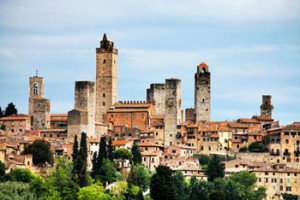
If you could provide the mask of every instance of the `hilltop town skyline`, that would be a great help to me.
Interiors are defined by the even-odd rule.
[[[193,107],[193,78],[197,65],[204,61],[210,67],[212,86],[212,103],[211,117],[212,121],[227,120],[234,120],[241,117],[250,117],[259,113],[262,95],[267,94],[272,95],[274,107],[274,119],[278,120],[283,124],[288,124],[299,119],[300,85],[298,78],[300,74],[299,63],[299,15],[297,11],[298,3],[274,4],[273,8],[266,5],[256,7],[252,4],[245,6],[229,1],[227,5],[214,5],[207,3],[200,3],[196,5],[219,13],[215,14],[204,12],[199,13],[189,6],[190,12],[178,11],[174,17],[171,13],[177,8],[157,10],[150,7],[146,9],[144,4],[134,6],[131,14],[125,12],[119,12],[124,5],[115,8],[113,13],[102,12],[97,13],[92,6],[84,5],[84,13],[93,13],[102,20],[95,20],[91,14],[86,14],[83,21],[74,15],[80,8],[76,5],[69,10],[55,9],[53,4],[33,2],[17,4],[11,3],[2,3],[1,10],[1,45],[0,68],[1,90],[6,95],[0,99],[0,106],[4,109],[9,102],[15,103],[19,112],[27,114],[28,84],[28,77],[33,76],[37,68],[45,81],[45,96],[51,99],[51,113],[65,113],[73,107],[74,81],[79,80],[95,81],[95,50],[105,31],[110,39],[114,41],[119,51],[119,73],[118,100],[124,101],[145,100],[145,92],[151,82],[163,82],[165,78],[178,78],[182,80],[182,108]],[[30,6],[34,3],[35,7],[41,10],[49,8],[48,12],[42,14]],[[100,2],[103,8],[112,9],[112,4]],[[51,17],[54,13],[57,18],[65,19],[56,22]],[[74,17],[78,19],[77,24],[72,22]],[[145,19],[142,24],[137,18]],[[83,22],[90,21],[89,25]],[[169,13],[173,18],[167,17]]]

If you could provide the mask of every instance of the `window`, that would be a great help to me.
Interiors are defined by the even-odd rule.
[[[33,91],[34,89],[33,93],[35,94],[38,94],[39,87],[38,83],[34,83]]]
[[[203,137],[203,141],[206,141],[205,137],[204,139]]]
[[[261,178],[260,177],[258,181],[261,182]]]
[[[23,123],[21,120],[19,123],[20,127]]]
[[[103,63],[106,63],[106,59],[105,60],[104,58]]]
[[[11,125],[14,126],[14,122],[11,122]]]
[[[156,136],[158,136],[158,132],[156,132]]]
[[[287,186],[286,189],[286,191],[292,191],[291,187],[289,186]]]
[[[289,140],[287,138],[286,141],[285,141],[287,145],[289,142]]]
[[[128,114],[126,114],[126,119],[128,119]]]
[[[138,125],[139,129],[141,126],[139,123]]]
[[[267,181],[264,182],[268,183],[268,178],[264,179]]]
[[[287,179],[287,183],[290,183],[290,179]]]
[[[106,96],[106,94],[104,92],[103,95],[104,99]]]
[[[104,120],[105,120],[106,117],[104,113],[102,116],[103,121]]]
[[[172,137],[172,134],[170,134],[170,137]]]
[[[283,186],[281,185],[280,187],[280,191],[283,191]]]
[[[132,118],[135,119],[135,114],[132,114]]]
[[[266,177],[268,174],[268,172],[265,172]]]
[[[284,132],[284,135],[289,135],[289,132]]]
[[[144,119],[144,114],[142,114],[142,119]]]
[[[144,161],[146,161],[146,157],[144,157]]]
[[[172,150],[172,153],[176,153],[176,150]]]
[[[155,159],[153,157],[152,159],[152,163],[154,163]]]

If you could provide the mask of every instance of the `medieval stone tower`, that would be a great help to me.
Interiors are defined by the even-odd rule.
[[[165,84],[165,115],[164,122],[165,126],[164,135],[164,146],[168,146],[172,145],[176,143],[177,125],[182,122],[181,121],[181,80],[177,79],[166,79]]]
[[[36,76],[32,77],[29,78],[29,111],[29,115],[32,115],[34,110],[34,99],[39,98],[43,98],[44,92],[44,87],[43,78],[38,76],[36,73]]]
[[[261,112],[261,116],[267,116],[272,118],[272,113],[274,108],[271,101],[272,97],[271,95],[263,95],[262,98],[262,105],[260,106]]]
[[[210,114],[211,90],[210,75],[209,68],[203,61],[201,64],[197,66],[197,72],[195,75],[195,101],[194,99],[195,116],[196,122],[204,120],[205,121],[210,121]]]
[[[151,84],[149,89],[147,89],[147,101],[150,102],[155,102],[154,107],[156,116],[157,115],[164,115],[165,113],[165,84],[161,83],[155,83]]]
[[[68,135],[71,137],[76,136],[74,135],[80,136],[81,133],[84,132],[86,133],[88,137],[90,137],[94,136],[95,132],[95,84],[94,82],[86,81],[76,81],[75,84],[75,94],[74,109],[68,112]]]
[[[104,124],[106,121],[106,112],[113,104],[117,102],[117,60],[118,50],[114,48],[114,43],[108,40],[105,33],[102,40],[100,43],[100,48],[96,48],[96,122]]]

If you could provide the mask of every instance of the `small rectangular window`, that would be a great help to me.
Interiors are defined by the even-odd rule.
[[[104,99],[106,96],[106,94],[104,92],[103,95]]]
[[[103,106],[105,106],[105,102],[103,102]]]
[[[104,58],[103,63],[106,63],[106,59],[105,60]]]

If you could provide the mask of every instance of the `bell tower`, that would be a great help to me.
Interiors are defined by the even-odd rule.
[[[29,115],[33,114],[34,110],[34,99],[41,98],[43,98],[44,94],[44,88],[43,77],[39,77],[38,75],[38,71],[36,71],[36,75],[32,77],[29,78]]]
[[[210,111],[211,105],[210,107],[211,101],[211,88],[210,75],[209,68],[206,63],[202,62],[201,64],[197,66],[197,72],[195,75],[195,98],[194,102],[195,116],[196,122],[204,120],[205,121],[210,121]]]
[[[96,48],[96,115],[95,121],[102,124],[106,123],[106,112],[113,104],[117,102],[117,62],[118,50],[114,48],[114,43],[108,40],[105,33],[101,42],[100,43],[100,48]]]
[[[267,116],[272,118],[272,113],[274,108],[271,101],[272,97],[271,95],[263,95],[262,98],[262,105],[260,106],[261,112],[261,116]]]

